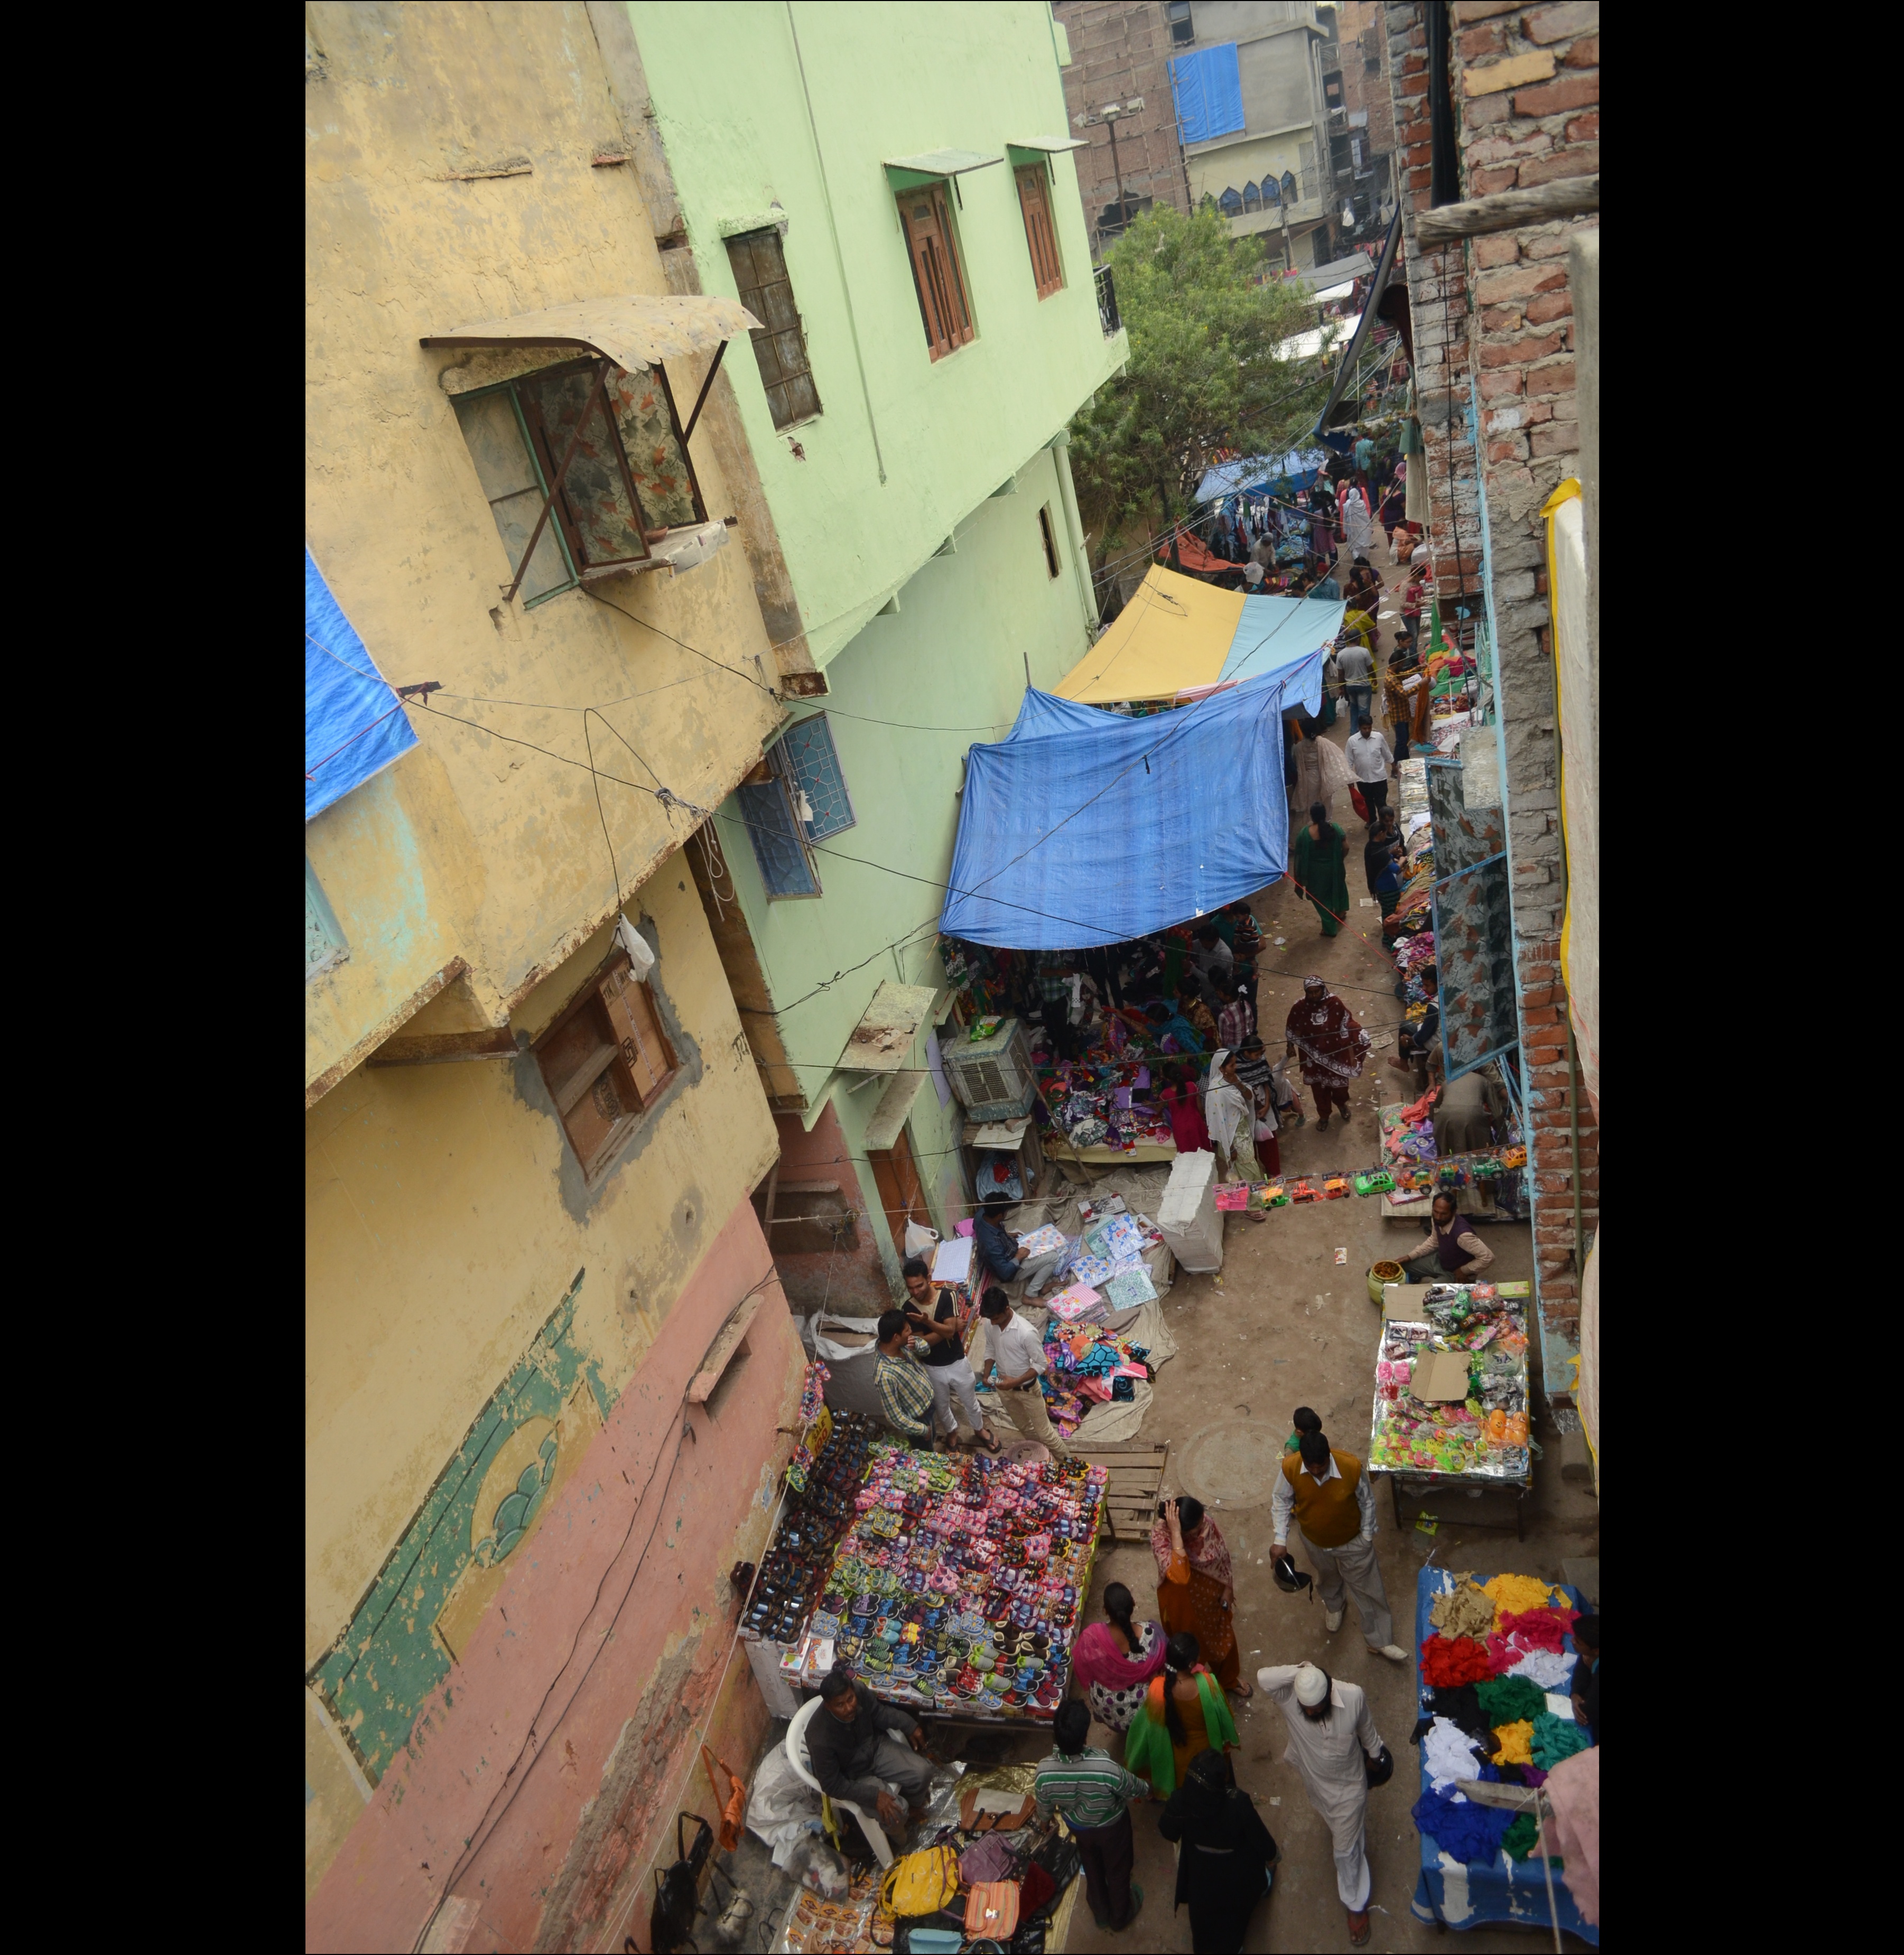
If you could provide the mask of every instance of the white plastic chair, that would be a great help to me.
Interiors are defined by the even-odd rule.
[[[787,1754],[797,1777],[817,1791],[823,1790],[812,1771],[806,1742],[806,1729],[815,1714],[823,1708],[824,1700],[816,1696],[802,1706],[791,1720],[785,1742]],[[869,1812],[853,1802],[828,1794],[835,1806],[853,1815],[881,1868],[890,1867],[894,1861],[892,1850],[875,1812]]]

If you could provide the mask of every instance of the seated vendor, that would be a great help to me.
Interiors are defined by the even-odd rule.
[[[1453,1192],[1436,1192],[1431,1204],[1432,1220],[1426,1226],[1429,1240],[1416,1255],[1404,1259],[1401,1266],[1412,1282],[1467,1283],[1479,1281],[1495,1259],[1493,1251],[1482,1242],[1473,1219],[1457,1212],[1457,1200]]]
[[[1594,1745],[1600,1744],[1600,1623],[1597,1614],[1579,1617],[1573,1625],[1572,1635],[1578,1655],[1570,1687],[1576,1721],[1587,1731]]]
[[[1160,1043],[1167,1037],[1173,1039],[1178,1051],[1201,1055],[1206,1049],[1199,1034],[1180,1011],[1174,1010],[1161,1000],[1148,1006],[1146,1015],[1151,1024],[1152,1036]]]
[[[1418,976],[1426,996],[1426,1010],[1421,1021],[1411,1024],[1404,1022],[1398,1038],[1398,1057],[1389,1062],[1396,1071],[1414,1075],[1418,1093],[1426,1085],[1426,1059],[1428,1051],[1439,1034],[1440,1022],[1437,968],[1432,963],[1423,966]]]
[[[824,1710],[810,1719],[805,1728],[809,1767],[824,1794],[876,1814],[881,1825],[894,1835],[900,1834],[909,1816],[916,1822],[924,1817],[933,1766],[923,1752],[919,1721],[903,1710],[883,1702],[843,1667],[835,1667],[819,1685]]]
[[[1003,1217],[1013,1205],[1008,1196],[995,1192],[984,1197],[974,1226],[975,1251],[983,1270],[996,1283],[1010,1283],[1025,1278],[1027,1297],[1036,1296],[1064,1257],[1063,1249],[1055,1249],[1036,1257],[1019,1243],[1017,1236],[1003,1226]]]
[[[1213,1050],[1218,1044],[1218,1029],[1214,1012],[1228,1000],[1219,998],[1209,981],[1187,972],[1179,985],[1178,1012],[1189,1023],[1205,1050]],[[1211,1002],[1213,998],[1218,1000],[1214,1009]]]

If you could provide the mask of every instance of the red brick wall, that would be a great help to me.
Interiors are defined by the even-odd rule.
[[[1087,140],[1089,147],[1073,152],[1086,218],[1095,249],[1097,221],[1117,198],[1108,131],[1102,126],[1078,128],[1072,118],[1141,95],[1146,106],[1139,115],[1117,122],[1117,156],[1126,199],[1149,198],[1188,213],[1187,190],[1167,67],[1171,45],[1163,6],[1152,0],[1054,0],[1052,13],[1067,30],[1072,64],[1062,71],[1068,134]]]
[[[1461,603],[1481,615],[1480,481],[1484,480],[1493,582],[1496,675],[1507,758],[1507,799],[1525,1085],[1533,1128],[1530,1167],[1542,1310],[1550,1329],[1577,1338],[1579,1303],[1573,1214],[1572,1081],[1565,1055],[1565,995],[1558,968],[1562,875],[1554,745],[1553,672],[1541,504],[1577,464],[1578,438],[1566,250],[1571,234],[1597,225],[1597,215],[1528,227],[1423,250],[1414,247],[1413,212],[1427,207],[1431,178],[1426,5],[1440,0],[1412,0],[1386,7],[1392,84],[1404,202],[1404,238],[1430,496],[1430,537],[1445,619]],[[1597,0],[1540,5],[1457,0],[1452,8],[1452,83],[1463,199],[1598,172],[1600,8]],[[1583,1095],[1578,1104],[1581,1229],[1590,1239],[1598,1216],[1597,1125]],[[1471,374],[1479,390],[1480,455],[1464,425]],[[1549,1379],[1549,1396],[1563,1396],[1565,1380]]]

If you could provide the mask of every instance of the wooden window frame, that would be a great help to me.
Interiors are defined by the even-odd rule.
[[[626,954],[618,951],[595,971],[532,1047],[569,1148],[591,1185],[601,1179],[613,1166],[630,1136],[657,1105],[681,1071],[651,985],[632,978]],[[615,1118],[595,1111],[607,1124],[605,1133],[587,1148],[578,1137],[578,1115],[605,1078],[622,1110]],[[587,1019],[597,1041],[585,1057],[566,1066],[560,1078],[551,1075],[552,1056],[574,1042],[574,1028]],[[639,1018],[645,1015],[653,1036],[653,1049]],[[626,1004],[630,993],[639,994],[635,1008]]]
[[[776,331],[767,324],[749,332],[774,427],[778,432],[819,417],[823,411],[808,350],[803,320],[794,298],[785,259],[784,243],[776,225],[735,235],[724,239],[739,300],[756,317],[766,320],[769,316],[763,296],[769,290],[783,285],[797,326]],[[752,255],[764,240],[771,238],[780,262],[780,276],[765,281],[742,279],[733,260],[736,245],[747,247],[750,269],[758,271]],[[813,403],[812,408],[783,413],[777,395],[787,400],[796,382],[804,379]],[[783,345],[790,333],[798,335],[800,364],[797,370],[790,370]],[[769,348],[780,377],[770,380],[767,354]]]
[[[968,282],[963,269],[950,202],[941,181],[896,192],[896,205],[908,254],[930,359],[935,362],[959,350],[976,338]],[[943,255],[932,251],[932,238],[921,238],[915,231],[914,208],[922,201],[928,206],[930,221]]]
[[[1042,301],[1064,288],[1065,279],[1052,209],[1051,185],[1048,162],[1017,168],[1014,175],[1038,299]]]
[[[1050,578],[1054,581],[1061,576],[1061,562],[1055,542],[1055,531],[1048,503],[1040,507],[1038,516],[1042,540]]]

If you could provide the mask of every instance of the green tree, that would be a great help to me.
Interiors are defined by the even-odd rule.
[[[1256,284],[1266,267],[1257,239],[1232,240],[1222,215],[1213,207],[1187,217],[1165,206],[1140,216],[1107,255],[1130,350],[1128,366],[1083,408],[1071,423],[1071,459],[1083,516],[1097,537],[1099,567],[1123,531],[1161,531],[1185,513],[1212,453],[1227,449],[1247,455],[1279,452],[1303,442],[1327,393],[1313,359],[1284,360],[1278,344],[1313,323],[1313,309],[1278,278]]]

